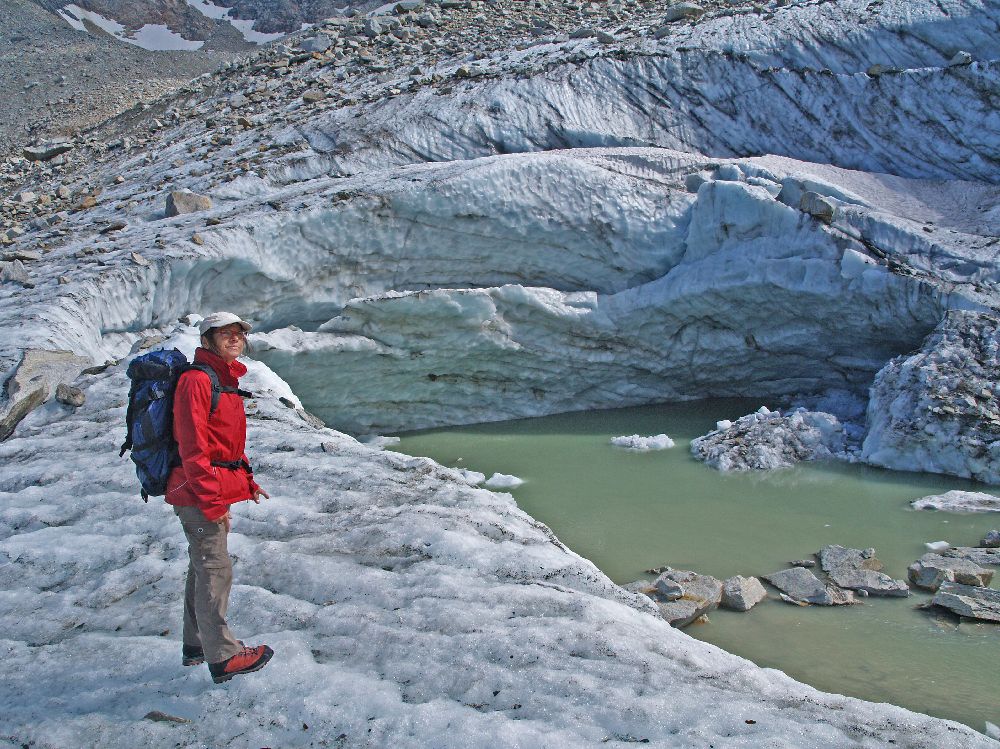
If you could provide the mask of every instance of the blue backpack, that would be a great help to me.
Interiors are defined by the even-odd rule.
[[[215,411],[222,393],[236,393],[244,397],[251,397],[250,393],[232,387],[222,386],[214,369],[207,365],[189,363],[185,355],[176,348],[169,351],[159,350],[137,357],[128,365],[127,374],[131,381],[126,418],[127,424],[126,441],[121,445],[120,458],[129,449],[142,487],[141,496],[148,503],[148,497],[163,495],[172,469],[181,462],[176,441],[173,434],[173,406],[174,394],[179,377],[188,370],[203,371],[211,379],[212,393],[210,416]]]

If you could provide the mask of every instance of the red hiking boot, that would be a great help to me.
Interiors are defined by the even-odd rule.
[[[191,666],[199,665],[203,663],[205,659],[203,649],[201,645],[185,645],[182,646],[182,665],[186,667]],[[242,648],[244,645],[243,640],[236,640]]]
[[[273,655],[273,650],[264,644],[254,647],[245,647],[237,654],[225,661],[218,663],[209,663],[209,669],[215,683],[221,683],[229,680],[237,675],[257,671],[264,667]]]

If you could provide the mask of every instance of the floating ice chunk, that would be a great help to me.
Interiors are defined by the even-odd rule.
[[[485,474],[475,471],[459,468],[460,469],[455,469],[465,482],[472,486],[476,486],[484,483],[486,479]]]
[[[721,420],[716,422],[716,431],[724,431],[729,429],[733,426],[733,422],[729,420]]]
[[[929,551],[937,553],[951,548],[951,544],[945,541],[925,542],[925,546]]]
[[[368,435],[358,440],[362,443],[372,447],[381,448],[399,444],[401,439],[397,436]]]
[[[674,447],[675,443],[668,435],[662,433],[657,435],[649,436],[632,435],[628,436],[619,436],[611,439],[611,444],[628,449],[641,451],[666,449]]]
[[[485,483],[486,487],[495,489],[506,488],[515,488],[525,483],[524,480],[512,475],[498,473],[494,473]]]
[[[981,492],[969,492],[958,490],[953,490],[943,494],[926,496],[913,501],[911,505],[914,509],[923,510],[937,510],[951,512],[1000,512],[1000,499],[994,495]]]
[[[985,733],[992,738],[1000,740],[1000,727],[988,721],[985,721]]]

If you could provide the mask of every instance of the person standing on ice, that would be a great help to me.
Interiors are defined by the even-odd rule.
[[[169,476],[165,497],[181,521],[190,548],[184,603],[182,665],[199,665],[207,660],[213,680],[217,683],[263,668],[274,654],[269,646],[246,647],[232,635],[225,619],[232,583],[232,563],[228,553],[227,538],[231,525],[230,504],[248,500],[257,502],[270,496],[257,485],[245,453],[246,417],[238,381],[248,370],[238,360],[246,346],[246,334],[252,327],[233,313],[217,312],[204,317],[199,326],[202,345],[195,352],[194,365],[210,367],[218,377],[219,392],[213,393],[213,380],[206,372],[191,368],[179,377],[174,397],[173,428],[181,460]]]

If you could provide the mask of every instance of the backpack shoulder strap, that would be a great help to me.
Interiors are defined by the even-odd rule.
[[[213,414],[217,408],[222,393],[234,393],[246,398],[253,397],[252,393],[233,387],[221,385],[218,375],[210,365],[193,363],[187,366],[184,371],[196,370],[205,373],[210,379],[212,390],[212,397],[209,415]]]

